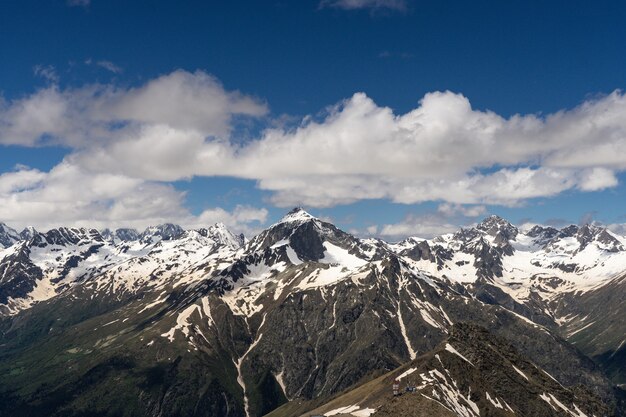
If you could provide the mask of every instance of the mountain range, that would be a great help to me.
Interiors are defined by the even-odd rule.
[[[133,229],[103,230],[63,227],[42,233],[30,227],[20,233],[0,223],[0,415],[41,416],[277,416],[307,415],[364,416],[420,415],[447,416],[585,416],[624,415],[624,389],[626,382],[626,238],[597,225],[519,228],[494,215],[474,226],[431,239],[409,238],[397,243],[355,237],[297,207],[251,240],[232,233],[222,224],[190,231],[168,223],[139,232]],[[410,390],[394,398],[390,384],[398,377]]]

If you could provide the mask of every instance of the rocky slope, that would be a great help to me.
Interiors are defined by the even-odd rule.
[[[463,416],[468,417],[481,416],[602,416],[608,413],[608,407],[582,387],[568,389],[544,370],[527,360],[505,341],[492,335],[482,327],[462,323],[453,325],[448,338],[432,351],[376,379],[340,395],[326,404],[311,411],[303,413],[302,417],[318,415],[329,416],[368,416],[381,417],[404,416]],[[394,397],[392,389],[393,381],[399,381],[400,395]],[[270,416],[281,416],[288,407],[283,407],[274,411]],[[294,415],[292,409],[287,415]]]
[[[563,339],[585,333],[572,333],[575,317],[568,307],[583,297],[591,297],[579,308],[592,309],[595,292],[619,283],[612,275],[626,264],[622,238],[595,226],[557,230],[536,228],[524,233],[498,217],[490,217],[474,228],[430,240],[412,239],[396,244],[359,239],[298,209],[248,242],[220,225],[188,232],[174,225],[157,226],[140,233],[131,230],[103,231],[61,228],[42,233],[33,230],[0,252],[0,381],[0,414],[38,415],[259,416],[289,401],[325,400],[353,385],[393,369],[433,349],[448,338],[455,322],[472,322],[509,341],[515,349],[566,387],[582,385],[612,408],[616,400],[611,382],[592,360]],[[602,337],[603,343],[580,343],[580,349],[599,360],[605,351],[619,352],[618,339]],[[614,377],[624,370],[616,360],[603,368]],[[588,327],[598,334],[615,322]]]

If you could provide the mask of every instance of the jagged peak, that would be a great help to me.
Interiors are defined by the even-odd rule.
[[[93,240],[101,242],[105,240],[97,229],[81,227],[60,227],[51,229],[42,235],[42,238],[49,244],[61,245],[62,246],[69,244],[77,244],[82,241],[88,241]]]
[[[233,247],[241,247],[245,242],[245,237],[241,234],[237,235],[230,230],[223,222],[218,222],[213,225],[208,227],[207,232],[208,237],[212,237],[213,238],[220,243],[229,245]]]
[[[16,231],[5,224],[0,222],[0,248],[12,246],[16,242],[20,240],[19,234]]]
[[[602,232],[607,229],[602,224],[594,222],[590,223],[588,223],[583,225],[578,228],[578,233],[581,234],[585,234],[589,233],[594,234],[598,234]]]
[[[4,223],[2,222],[0,222],[0,233],[5,233],[17,235],[17,233],[15,230]]]
[[[20,238],[24,240],[29,240],[39,233],[33,226],[29,226],[25,228],[20,232]]]
[[[525,234],[531,237],[535,237],[539,236],[543,234],[550,234],[554,235],[558,233],[558,229],[555,228],[550,226],[537,225],[533,225],[530,229],[526,230],[524,230]]]
[[[229,231],[228,227],[222,222],[216,222],[215,224],[209,227],[217,230],[227,230]]]
[[[492,214],[481,221],[477,226],[477,228],[483,230],[487,230],[493,226],[514,227],[510,222],[503,218],[497,215]]]
[[[141,235],[141,238],[153,236],[159,236],[164,239],[174,239],[179,237],[184,234],[184,230],[181,226],[171,223],[165,223],[153,226],[149,226]]]
[[[499,216],[494,214],[486,218],[480,223],[476,227],[476,229],[480,230],[492,236],[496,236],[497,234],[501,234],[504,238],[509,239],[515,238],[519,231],[515,226],[505,219]]]
[[[136,229],[132,228],[119,228],[115,230],[115,237],[120,240],[123,241],[134,241],[139,239],[139,233]]]

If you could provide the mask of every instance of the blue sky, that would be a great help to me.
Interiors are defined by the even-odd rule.
[[[621,90],[626,82],[626,7],[622,2],[544,1],[427,2],[414,0],[258,1],[214,2],[126,2],[113,0],[25,1],[0,4],[0,180],[0,220],[19,228],[31,223],[42,229],[62,224],[143,227],[150,222],[173,221],[190,227],[218,220],[249,234],[276,220],[294,204],[358,233],[395,239],[407,234],[432,235],[474,222],[493,212],[517,222],[561,224],[593,218],[619,229],[625,219],[626,105]]]

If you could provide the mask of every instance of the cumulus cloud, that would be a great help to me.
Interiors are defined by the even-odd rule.
[[[471,206],[465,206],[458,204],[443,203],[438,206],[437,211],[447,216],[461,215],[467,217],[476,217],[483,216],[487,213],[487,209],[485,205]]]
[[[405,11],[407,8],[407,4],[405,0],[322,0],[320,3],[320,7],[329,7],[347,10],[370,9],[372,10],[385,9],[400,11]]]
[[[16,212],[32,201],[25,197],[43,193],[67,197],[67,208],[59,203],[59,216],[86,216],[69,208],[74,198],[81,203],[81,187],[94,186],[86,195],[85,206],[106,221],[129,221],[140,213],[132,208],[145,196],[148,207],[155,200],[154,216],[159,217],[158,209],[185,220],[184,197],[168,182],[199,176],[227,176],[255,180],[260,189],[271,191],[269,199],[276,206],[328,207],[369,199],[382,199],[409,204],[437,200],[440,215],[474,217],[484,214],[486,205],[516,206],[534,198],[554,196],[569,190],[588,192],[617,186],[617,174],[626,169],[626,96],[620,91],[547,116],[517,115],[506,118],[493,112],[474,109],[465,96],[446,91],[426,94],[412,111],[399,115],[388,107],[380,106],[361,92],[329,108],[323,117],[306,117],[295,127],[276,126],[271,123],[256,139],[244,142],[232,136],[239,118],[262,118],[269,112],[265,102],[237,91],[226,90],[217,79],[203,72],[175,71],[129,89],[113,85],[92,85],[62,90],[55,83],[14,101],[0,101],[0,143],[28,146],[60,144],[73,149],[60,165],[46,173],[21,170],[5,174],[1,204]],[[402,227],[422,232],[447,230],[447,222],[434,224],[432,219],[410,218]],[[402,229],[397,224],[376,229],[390,235]],[[84,183],[74,182],[79,176],[86,179]],[[0,218],[11,214],[6,208]],[[216,218],[219,211],[206,213]],[[95,221],[96,215],[83,221]]]
[[[595,191],[617,185],[616,172],[626,169],[626,161],[619,149],[626,146],[626,118],[607,118],[603,108],[626,115],[626,100],[619,92],[572,110],[541,118],[533,115],[504,118],[492,112],[474,110],[463,95],[445,92],[427,94],[416,109],[398,116],[390,108],[378,106],[364,94],[360,93],[332,108],[322,121],[308,119],[295,129],[269,128],[258,139],[242,145],[223,138],[207,138],[208,126],[202,130],[191,120],[159,118],[133,116],[145,122],[135,130],[129,129],[112,141],[102,142],[75,155],[76,163],[86,166],[97,166],[152,180],[168,181],[195,176],[224,175],[257,180],[259,188],[273,192],[271,202],[284,207],[300,204],[317,207],[327,207],[367,199],[386,199],[406,204],[437,200],[458,204],[491,204],[514,205],[531,198],[553,196],[567,190]],[[582,158],[576,165],[571,158],[575,147],[583,147],[595,165]],[[594,149],[610,142],[614,152],[595,156]],[[134,106],[129,106],[127,113],[132,115]]]
[[[387,198],[397,202],[412,203],[433,200],[467,204],[497,204],[514,205],[528,198],[552,196],[569,189],[589,191],[612,187],[617,184],[616,172],[626,170],[626,98],[619,92],[575,108],[542,118],[532,115],[518,115],[506,119],[492,112],[474,110],[463,95],[445,92],[428,94],[421,100],[419,107],[403,115],[396,115],[388,108],[378,106],[363,94],[357,94],[332,110],[323,122],[309,122],[293,131],[268,131],[263,138],[237,153],[237,159],[253,172],[245,173],[258,180],[261,188],[275,191],[274,202],[280,205],[305,204],[326,206],[370,198]],[[578,149],[587,156],[575,158]],[[270,167],[261,170],[258,165]]]
[[[400,222],[378,226],[371,226],[366,230],[368,235],[376,235],[389,240],[398,240],[408,236],[413,236],[423,238],[430,238],[444,234],[454,232],[459,229],[459,224],[467,224],[472,222],[472,220],[486,215],[488,211],[485,205],[468,205],[445,203],[441,203],[435,211],[418,214],[409,213]]]
[[[173,216],[179,217],[184,212],[180,211],[183,195],[168,185],[147,184],[141,180],[110,173],[90,174],[73,165],[63,162],[46,173],[24,167],[12,172],[5,173],[0,176],[0,218],[16,227],[20,227],[29,224],[42,227],[65,224],[99,227],[110,224],[123,224],[136,225],[143,216],[148,223]]]
[[[0,101],[0,144],[31,146],[58,144],[74,149],[63,161],[48,172],[22,167],[0,175],[0,219],[19,227],[27,224],[45,228],[63,224],[98,227],[132,226],[140,228],[150,224],[172,221],[194,227],[221,221],[238,231],[248,232],[266,221],[267,210],[238,206],[232,213],[220,208],[209,209],[198,216],[191,215],[184,205],[185,194],[178,191],[172,185],[154,180],[153,172],[163,172],[167,179],[196,176],[198,166],[193,164],[196,157],[193,152],[200,149],[207,138],[225,141],[233,127],[232,119],[236,117],[260,117],[267,113],[267,106],[258,100],[235,91],[228,91],[213,77],[203,72],[175,71],[135,88],[121,88],[111,85],[88,85],[80,88],[61,90],[49,76],[52,84],[29,96],[10,101]],[[100,155],[104,161],[120,152],[120,160],[127,168],[107,166],[94,158],[106,149],[110,152]],[[143,161],[152,169],[135,172],[131,169],[139,161]],[[182,176],[179,168],[187,163],[194,167]],[[44,76],[54,69],[38,67],[35,72]]]
[[[626,223],[615,223],[607,226],[608,229],[613,232],[617,234],[622,236],[626,236]]]
[[[23,166],[14,171],[0,174],[0,219],[10,225],[19,228],[31,225],[44,230],[63,225],[104,228],[127,227],[144,228],[151,225],[174,221],[185,227],[204,227],[221,221],[236,232],[254,233],[267,221],[268,209],[245,206],[237,206],[232,212],[219,207],[207,209],[197,216],[191,214],[185,206],[185,193],[176,190],[172,185],[152,182],[111,173],[96,173],[85,171],[71,163],[63,162],[47,173]]]
[[[187,131],[194,131],[206,137],[226,137],[232,128],[231,119],[238,116],[260,117],[267,113],[267,106],[258,100],[235,91],[227,91],[214,77],[201,71],[193,73],[179,70],[152,80],[137,88],[121,88],[111,85],[89,85],[79,88],[62,90],[56,85],[52,85],[33,94],[4,104],[0,109],[0,144],[10,144],[34,146],[44,143],[56,143],[71,147],[92,146],[99,140],[111,141],[135,127],[153,124],[161,124]]]

